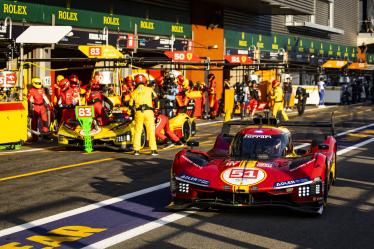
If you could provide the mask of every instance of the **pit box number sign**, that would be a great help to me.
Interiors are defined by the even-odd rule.
[[[92,57],[101,56],[102,54],[102,48],[100,47],[89,47],[89,56]]]

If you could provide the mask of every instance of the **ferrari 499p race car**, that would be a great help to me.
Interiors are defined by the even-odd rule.
[[[312,213],[322,214],[327,203],[327,197],[330,186],[336,178],[336,143],[333,122],[287,122],[286,126],[279,126],[276,119],[256,118],[252,121],[232,121],[224,124],[221,133],[217,137],[213,148],[206,153],[192,148],[192,146],[198,146],[198,142],[189,141],[190,149],[184,149],[176,154],[171,170],[171,189],[172,201],[168,208],[176,210],[180,209],[197,208],[268,206],[281,206]],[[315,133],[311,134],[314,139],[310,140],[305,139],[297,141],[291,137],[291,130],[296,128],[301,126],[321,128],[326,127],[330,128],[329,134],[322,134],[320,141]],[[302,143],[300,146],[294,147],[294,142]],[[239,128],[233,133],[234,127]]]

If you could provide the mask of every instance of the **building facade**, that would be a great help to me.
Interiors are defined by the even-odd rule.
[[[65,38],[55,46],[53,50],[32,46],[28,49],[28,58],[85,57],[76,49],[79,44],[111,44],[123,52],[137,56],[151,57],[156,61],[166,59],[162,52],[173,50],[187,50],[192,51],[202,58],[202,61],[223,61],[226,55],[247,55],[253,58],[255,50],[260,51],[261,60],[271,62],[282,61],[287,52],[289,62],[288,71],[295,74],[300,83],[310,83],[312,75],[318,73],[317,69],[325,60],[334,59],[356,61],[358,57],[357,36],[360,26],[360,1],[354,0],[252,0],[249,5],[245,0],[232,1],[222,0],[189,1],[177,0],[113,0],[109,1],[99,0],[86,1],[70,0],[48,1],[44,0],[22,1],[13,1],[3,0],[0,7],[0,20],[10,16],[13,22],[13,38],[28,26],[37,24],[48,25],[73,25],[73,34]],[[207,70],[187,70],[187,76],[193,80],[206,80]],[[46,62],[42,66],[56,68],[77,64],[67,61],[62,63]],[[223,82],[224,70],[216,70],[217,82]],[[374,63],[374,57],[368,56],[368,63]],[[34,73],[43,74],[42,70],[35,69]]]

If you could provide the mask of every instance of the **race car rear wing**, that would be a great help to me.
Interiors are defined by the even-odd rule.
[[[326,128],[330,128],[330,133],[333,137],[335,135],[334,112],[332,112],[331,116],[330,121],[289,121],[281,123],[278,119],[274,118],[270,118],[256,117],[252,120],[237,120],[233,121],[225,122],[222,127],[221,135],[226,136],[234,136],[239,128],[244,128],[251,125],[264,125],[277,127],[281,126],[286,127],[309,127]]]

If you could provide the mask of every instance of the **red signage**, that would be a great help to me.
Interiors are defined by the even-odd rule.
[[[183,51],[178,51],[170,52],[172,51],[167,51],[163,53],[174,62],[200,62],[200,60],[199,56],[191,52]]]
[[[225,55],[225,61],[226,59],[229,63],[236,64],[252,64],[253,62],[253,61],[249,56],[245,55]]]
[[[127,37],[127,43],[126,47],[129,48],[135,48],[134,35],[132,34],[128,34]]]
[[[15,72],[11,72],[3,71],[5,72],[0,72],[0,87],[14,87],[16,85],[17,81],[17,76]]]

